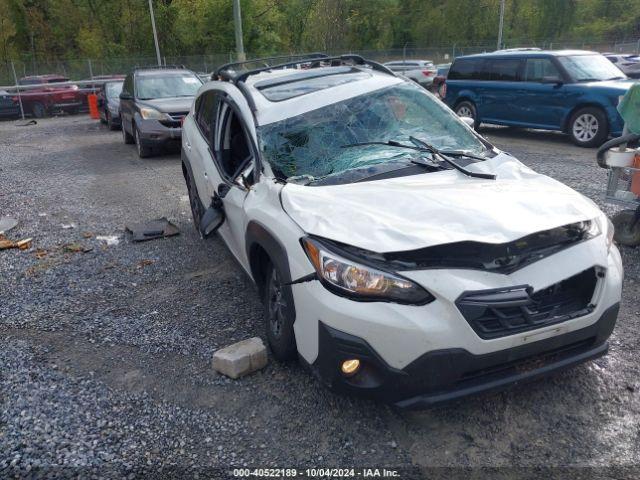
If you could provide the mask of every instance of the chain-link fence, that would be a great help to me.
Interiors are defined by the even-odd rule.
[[[73,80],[85,80],[105,75],[124,74],[137,66],[153,65],[157,63],[156,56],[133,56],[122,58],[87,59],[43,59],[27,58],[13,60],[17,78],[33,75],[54,74],[65,76]],[[356,53],[379,62],[404,59],[422,59],[431,60],[437,63],[446,63],[458,56],[493,51],[497,48],[495,44],[471,45],[462,45],[452,44],[448,46],[428,47],[419,47],[407,45],[406,47],[383,50],[343,50],[325,52],[331,54]],[[543,49],[564,49],[568,48],[623,53],[640,53],[640,40],[632,42],[559,42],[551,41],[505,44],[502,48],[537,47]],[[235,56],[234,52],[183,56],[161,57],[164,64],[179,64],[198,72],[211,72],[221,65],[234,60]],[[15,85],[11,62],[0,63],[0,85]],[[257,58],[258,55],[247,54],[247,58]],[[288,52],[284,55],[290,55],[294,52]]]

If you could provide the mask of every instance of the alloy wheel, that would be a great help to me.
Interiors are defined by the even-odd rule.
[[[461,117],[466,117],[475,118],[471,108],[465,105],[461,105],[457,110],[457,115]]]
[[[599,123],[597,118],[592,113],[584,113],[576,118],[572,128],[574,136],[581,142],[587,142],[593,139],[597,135],[599,128]]]

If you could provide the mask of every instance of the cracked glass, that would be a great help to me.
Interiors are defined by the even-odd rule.
[[[410,144],[409,137],[413,136],[443,150],[462,150],[481,155],[486,151],[485,145],[443,104],[429,95],[420,86],[404,83],[364,94],[276,122],[260,126],[258,132],[264,159],[269,163],[276,177],[295,181],[300,178],[318,178],[336,175],[348,170],[386,163],[406,161],[417,155],[415,150],[379,145],[344,148],[345,145],[366,142],[384,142],[391,140]]]

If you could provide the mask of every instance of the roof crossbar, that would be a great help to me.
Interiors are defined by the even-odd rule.
[[[330,62],[331,64],[338,63],[338,64],[349,61],[357,65],[369,65],[372,69],[394,76],[398,76],[380,63],[364,59],[362,56],[353,54],[345,54],[334,57],[325,56],[309,59],[302,59],[295,61],[269,66],[248,71],[229,79],[237,84],[239,82],[245,82],[248,77],[262,72],[294,66],[304,63],[312,63],[311,68],[317,67],[326,62]]]
[[[234,76],[224,72],[235,67],[240,67],[248,64],[257,63],[262,63],[265,68],[270,67],[270,62],[274,60],[289,59],[307,59],[310,60],[329,57],[325,54],[317,52],[313,53],[292,55],[284,55],[269,57],[264,57],[245,61],[228,63],[221,66],[212,74],[212,79],[215,79],[219,77],[225,80],[234,81]],[[305,63],[301,60],[296,63]]]

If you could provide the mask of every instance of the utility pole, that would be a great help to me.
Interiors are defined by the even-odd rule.
[[[503,26],[504,20],[505,0],[501,0],[500,5],[500,11],[499,28],[497,46],[498,51],[502,48]]]
[[[246,61],[246,56],[244,50],[243,43],[242,24],[241,15],[240,0],[233,0],[234,25],[235,27],[235,37],[237,60],[240,61]]]
[[[148,0],[151,19],[153,33],[157,60],[158,65],[161,66],[162,64],[159,46],[156,28],[154,13],[153,9],[152,0]]]

